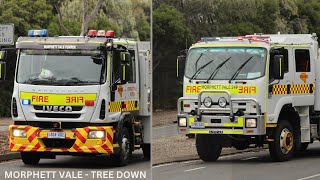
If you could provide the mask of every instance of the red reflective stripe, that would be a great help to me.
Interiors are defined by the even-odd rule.
[[[94,153],[98,153],[98,151],[92,146],[88,146],[88,149],[92,151]]]
[[[31,151],[36,151],[41,147],[40,144],[41,143],[37,143],[34,148],[33,147]]]
[[[74,144],[73,147],[76,151],[80,152],[84,152],[83,151],[78,145]]]
[[[44,152],[51,152],[52,148],[46,148]]]
[[[83,143],[87,142],[86,141],[86,139],[78,132],[76,135],[79,140]]]
[[[88,127],[84,127],[86,128],[83,128],[88,134],[90,130]]]
[[[109,141],[109,142],[113,143],[113,140],[109,133],[107,133],[107,138]]]
[[[110,154],[112,154],[112,152],[108,146],[104,144],[100,146],[102,147],[102,148]]]
[[[12,129],[14,129],[18,128],[18,125],[14,125],[13,124]]]
[[[35,137],[36,139],[36,137],[38,134],[38,130],[35,131],[35,132],[28,137],[29,142],[32,142]]]
[[[17,150],[19,151],[23,151],[27,146],[28,145],[23,145]]]
[[[11,142],[10,145],[10,149],[12,149],[14,145],[15,144]]]
[[[29,129],[30,131],[31,127],[32,126],[27,126],[24,128],[27,133]]]
[[[97,130],[103,131],[105,129],[102,127],[97,127]]]
[[[64,152],[69,152],[68,149],[64,148],[62,148],[60,149]]]

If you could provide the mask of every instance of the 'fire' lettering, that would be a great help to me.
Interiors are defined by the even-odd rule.
[[[32,102],[48,102],[48,96],[41,96],[33,95],[32,98]]]
[[[84,102],[84,98],[83,97],[71,96],[67,96],[66,99],[66,103],[83,103]]]

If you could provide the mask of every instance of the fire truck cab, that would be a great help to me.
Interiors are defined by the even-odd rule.
[[[178,61],[179,76],[183,78],[183,96],[177,102],[178,114],[178,132],[196,136],[196,148],[201,159],[205,161],[214,161],[218,159],[223,147],[234,147],[239,150],[254,147],[261,147],[268,143],[271,158],[276,161],[285,161],[290,159],[295,152],[306,150],[309,143],[320,138],[319,133],[320,125],[319,121],[320,103],[320,81],[317,34],[278,34],[269,34],[271,35],[258,34],[235,37],[210,37],[202,38],[200,42],[192,45],[185,55],[179,56]]]
[[[137,42],[131,39],[114,37],[114,31],[90,30],[86,36],[62,36],[48,37],[48,30],[30,30],[27,37],[21,37],[16,41],[17,60],[11,108],[14,125],[9,126],[10,140],[10,152],[21,152],[22,161],[26,164],[33,165],[38,164],[40,158],[53,158],[57,155],[101,155],[108,154],[114,164],[122,166],[128,163],[133,151],[142,148],[145,157],[150,158],[150,136],[152,107],[151,100],[152,76],[150,43]]]

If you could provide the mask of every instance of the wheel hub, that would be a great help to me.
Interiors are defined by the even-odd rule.
[[[127,158],[128,155],[130,150],[130,143],[128,138],[124,136],[123,136],[122,140],[122,144],[121,149],[122,147],[122,152],[124,159]]]
[[[293,134],[286,128],[285,128],[281,131],[280,138],[280,147],[281,151],[285,154],[287,154],[292,150],[293,146]]]

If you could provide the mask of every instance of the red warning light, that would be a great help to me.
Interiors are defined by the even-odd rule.
[[[86,106],[94,106],[94,100],[86,100],[85,103]]]
[[[95,30],[89,30],[87,34],[88,37],[96,37],[97,35],[97,31]]]
[[[108,30],[106,33],[106,37],[110,38],[115,37],[115,32],[112,30]]]

